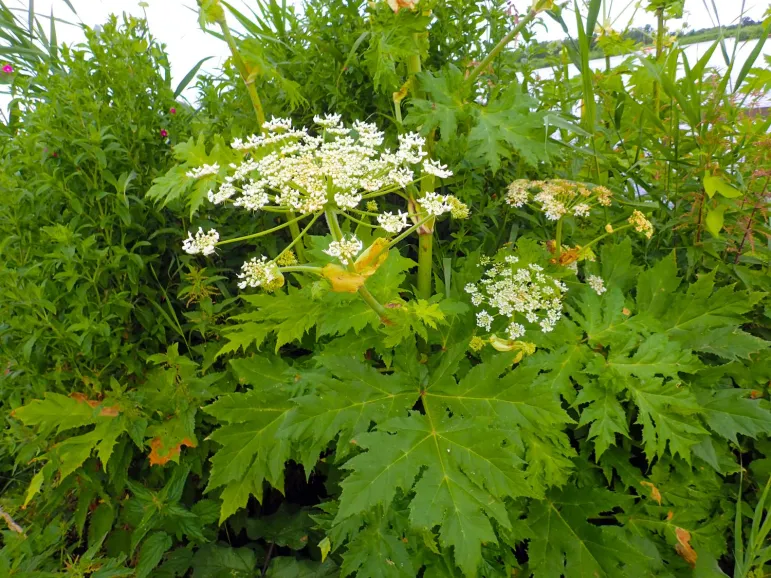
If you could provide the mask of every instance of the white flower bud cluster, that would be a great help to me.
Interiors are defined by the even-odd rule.
[[[428,215],[435,216],[439,216],[450,211],[453,217],[462,219],[467,218],[469,214],[469,210],[467,206],[455,197],[451,195],[443,195],[433,192],[428,192],[421,198],[416,201]]]
[[[601,277],[594,275],[590,275],[585,279],[589,285],[597,294],[597,295],[601,295],[606,292],[604,281]]]
[[[377,220],[383,230],[391,234],[395,234],[400,232],[404,229],[408,227],[408,214],[399,210],[397,214],[393,214],[390,212],[386,212],[378,215]]]
[[[250,260],[245,262],[242,266],[241,272],[237,277],[242,280],[238,284],[239,288],[244,289],[248,287],[254,288],[261,287],[270,291],[283,284],[283,279],[276,263],[270,260],[265,255],[259,258],[255,257]]]
[[[477,314],[477,325],[489,332],[497,316],[507,319],[506,333],[509,339],[518,339],[523,336],[526,330],[524,323],[537,324],[544,333],[551,332],[562,315],[562,294],[568,290],[564,283],[544,273],[542,267],[536,264],[519,264],[518,257],[508,254],[503,260],[492,264],[478,284],[469,283],[464,290],[470,294],[472,303],[475,307],[485,306]]]
[[[353,235],[352,235],[346,239],[345,235],[340,241],[335,241],[331,242],[328,248],[324,252],[333,257],[338,258],[343,265],[347,265],[363,250],[363,242]]]
[[[220,168],[219,164],[215,163],[210,165],[206,164],[200,167],[194,168],[187,172],[186,174],[187,178],[198,179],[205,176],[218,174]]]
[[[547,219],[556,221],[569,214],[578,217],[588,217],[594,204],[608,207],[612,201],[612,192],[604,186],[597,186],[590,188],[582,184],[560,179],[545,181],[530,181],[523,178],[512,182],[507,189],[505,200],[509,205],[519,208],[531,201],[531,192],[533,192],[532,200],[540,205],[541,210]]]
[[[183,241],[183,250],[187,253],[193,255],[202,254],[207,256],[214,253],[216,245],[219,240],[219,235],[217,231],[211,228],[206,234],[200,226],[194,238],[189,231],[187,239]]]
[[[449,170],[447,166],[443,165],[439,162],[431,159],[426,159],[423,164],[423,171],[428,174],[441,178],[448,178],[452,176],[453,172]]]

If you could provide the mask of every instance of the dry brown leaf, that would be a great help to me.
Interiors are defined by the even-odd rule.
[[[690,544],[691,534],[686,530],[676,526],[675,531],[678,542],[675,547],[677,553],[694,569],[697,558],[697,554]]]
[[[650,489],[650,497],[656,501],[660,506],[662,503],[662,496],[659,490],[653,483],[646,481],[640,481],[640,485],[641,485]]]
[[[190,447],[196,447],[196,443],[186,437],[181,440],[178,444],[172,446],[168,449],[164,447],[163,440],[159,437],[157,437],[152,439],[150,443],[151,451],[149,455],[150,465],[164,465],[179,455],[183,446]]]

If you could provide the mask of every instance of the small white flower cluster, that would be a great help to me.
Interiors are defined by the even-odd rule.
[[[349,128],[343,125],[339,113],[313,117],[322,130],[320,135],[312,135],[306,128],[294,129],[290,118],[275,118],[263,124],[263,134],[234,140],[231,147],[244,153],[244,159],[239,163],[232,164],[233,173],[226,177],[219,190],[208,193],[210,201],[217,204],[241,194],[234,204],[255,211],[270,203],[303,214],[316,213],[331,204],[342,210],[356,209],[365,194],[377,192],[387,188],[403,188],[417,180],[412,166],[423,162],[423,173],[445,178],[453,175],[446,166],[426,158],[425,139],[416,133],[399,134],[399,148],[394,151],[383,149],[384,135],[374,124],[356,121]],[[188,172],[191,178],[217,173],[219,166],[206,166]]]
[[[194,168],[187,172],[186,174],[187,178],[198,179],[204,176],[215,175],[219,172],[220,168],[219,164],[215,163],[210,165],[204,164],[203,166]]]
[[[339,241],[335,241],[331,242],[328,248],[324,252],[333,257],[338,258],[343,265],[348,265],[361,251],[363,247],[363,242],[353,235],[348,238],[344,237]]]
[[[396,215],[388,211],[377,216],[377,220],[382,229],[388,233],[393,234],[398,233],[409,226],[408,219],[409,216],[407,212],[398,211]]]
[[[283,284],[283,278],[276,263],[269,260],[265,255],[259,258],[255,257],[243,264],[238,278],[243,280],[238,283],[239,288],[244,289],[248,287],[254,288],[261,287],[269,291],[271,291]]]
[[[453,172],[449,170],[447,166],[440,163],[431,159],[427,159],[423,164],[423,171],[428,174],[441,178],[448,178],[452,176]]]
[[[612,192],[605,187],[599,186],[588,188],[582,184],[570,181],[558,179],[547,181],[530,181],[523,178],[512,182],[508,187],[505,198],[508,204],[518,208],[523,206],[531,200],[531,191],[536,191],[532,198],[540,207],[547,219],[556,221],[569,213],[577,217],[588,217],[594,203],[607,207],[612,203]]]
[[[216,245],[219,240],[219,235],[217,231],[211,228],[206,234],[200,226],[194,238],[189,231],[188,237],[183,243],[183,250],[187,253],[193,255],[199,254],[208,255],[214,253]]]
[[[588,275],[586,280],[589,285],[597,294],[597,295],[601,295],[606,292],[606,288],[604,282],[602,278],[596,275]]]
[[[468,218],[469,214],[468,206],[452,195],[443,195],[433,192],[428,192],[421,198],[416,201],[428,215],[435,216],[439,216],[445,213],[450,212],[453,218],[460,219]]]
[[[562,316],[562,294],[568,290],[564,283],[544,273],[542,267],[536,264],[520,265],[517,256],[507,255],[502,262],[493,263],[485,273],[483,279],[477,284],[469,283],[464,290],[470,294],[472,303],[475,307],[488,306],[477,313],[477,325],[489,332],[496,317],[501,316],[508,320],[506,331],[509,338],[515,340],[523,336],[526,330],[522,322],[538,324],[542,332],[547,333],[551,331]]]

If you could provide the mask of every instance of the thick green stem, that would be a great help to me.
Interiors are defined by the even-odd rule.
[[[464,83],[466,87],[471,86],[476,79],[490,64],[503,49],[512,40],[535,18],[538,13],[537,9],[531,9],[528,13],[509,33],[505,35],[483,60],[470,72]]]
[[[656,63],[659,64],[663,51],[663,45],[665,30],[664,8],[660,8],[656,10],[657,20],[656,54]],[[660,102],[660,87],[658,82],[654,81],[653,87],[654,105],[654,110],[656,118],[659,118]]]
[[[384,306],[377,301],[377,300],[366,287],[367,286],[362,285],[358,290],[359,295],[378,315],[381,319],[387,321],[388,317],[387,311]]]
[[[260,128],[265,122],[265,116],[263,107],[260,98],[254,85],[254,77],[250,72],[238,49],[237,44],[230,30],[224,15],[218,22],[222,31],[225,40],[231,52],[234,63],[245,85],[255,112],[256,118]],[[290,232],[295,243],[299,238],[300,234],[299,227],[293,219],[294,215],[290,212],[288,215]],[[296,249],[298,261],[305,261],[304,248],[299,244]]]
[[[233,61],[243,80],[252,103],[258,123],[260,127],[265,123],[265,116],[261,101],[254,85],[254,79],[250,74],[248,68],[239,51],[237,45],[224,16],[218,22],[233,57]]]
[[[563,223],[562,219],[559,219],[557,225],[556,229],[555,242],[555,252],[557,257],[561,256],[562,242],[562,235]]]
[[[419,298],[428,300],[432,295],[433,267],[433,221],[431,221],[431,227],[420,227],[418,230],[419,237],[418,258],[418,272],[417,285]],[[429,175],[421,181],[421,197],[435,190],[435,181],[434,177]],[[429,158],[433,148],[434,132],[432,131],[426,140],[426,146]]]
[[[433,233],[419,233],[418,271],[417,285],[418,293],[418,297],[422,299],[430,299],[432,292],[433,246]]]

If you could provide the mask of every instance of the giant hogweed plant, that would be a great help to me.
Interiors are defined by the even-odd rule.
[[[219,492],[221,524],[238,515],[252,497],[265,501],[265,483],[279,490],[285,483],[285,462],[298,462],[307,473],[334,466],[338,471],[316,518],[323,571],[365,575],[414,575],[423,569],[430,575],[502,575],[522,565],[511,545],[529,538],[526,568],[537,575],[559,576],[570,568],[601,574],[656,575],[668,565],[695,565],[700,547],[706,556],[718,557],[696,533],[702,513],[663,511],[660,482],[640,472],[618,495],[607,490],[626,438],[666,477],[698,459],[721,473],[732,472],[727,444],[738,433],[758,435],[769,412],[740,389],[711,390],[699,380],[700,371],[714,373],[707,356],[741,359],[764,349],[764,341],[740,330],[741,317],[762,295],[739,295],[731,288],[715,291],[712,275],[681,292],[674,254],[653,269],[638,276],[629,238],[607,246],[608,239],[627,230],[651,238],[654,228],[640,211],[618,208],[606,187],[566,181],[513,181],[505,196],[513,210],[531,206],[553,224],[546,244],[527,236],[489,258],[477,257],[429,300],[405,299],[404,275],[415,263],[399,255],[394,244],[443,212],[452,212],[453,199],[432,195],[416,200],[409,195],[415,176],[401,162],[420,162],[424,156],[420,137],[405,134],[397,151],[378,156],[365,145],[366,170],[348,158],[349,171],[338,175],[336,158],[363,139],[377,146],[383,138],[373,126],[355,122],[354,136],[336,117],[319,118],[319,136],[294,130],[288,120],[269,120],[262,134],[231,145],[246,154],[228,173],[215,164],[184,168],[192,185],[210,178],[210,200],[253,211],[270,210],[306,212],[309,225],[272,260],[264,256],[247,261],[238,276],[242,288],[268,291],[243,297],[253,310],[238,316],[221,354],[258,349],[270,339],[283,357],[257,354],[233,365],[252,389],[224,396],[204,410],[221,424],[209,437],[219,446],[212,457],[207,491]],[[216,257],[224,243],[215,231],[200,231],[183,242],[186,252]],[[357,209],[359,202],[389,194],[402,198],[409,211],[374,214]],[[395,236],[371,236],[367,246],[338,229],[340,218],[355,230]],[[640,529],[623,521],[637,509],[650,516],[650,524]],[[328,236],[302,237],[324,213]],[[598,476],[575,476],[580,461],[595,464]],[[423,160],[423,172],[451,176],[439,163]],[[635,487],[649,490],[655,507],[625,491]],[[286,259],[287,249],[304,247],[304,265]],[[736,337],[725,350],[715,345],[727,331]],[[612,511],[605,529],[588,520]],[[271,229],[235,240],[245,242],[279,232]],[[580,230],[599,229],[600,234],[584,242]],[[605,217],[615,210],[620,217],[609,223]],[[682,390],[687,379],[694,391]],[[732,423],[735,410],[744,416]]]

